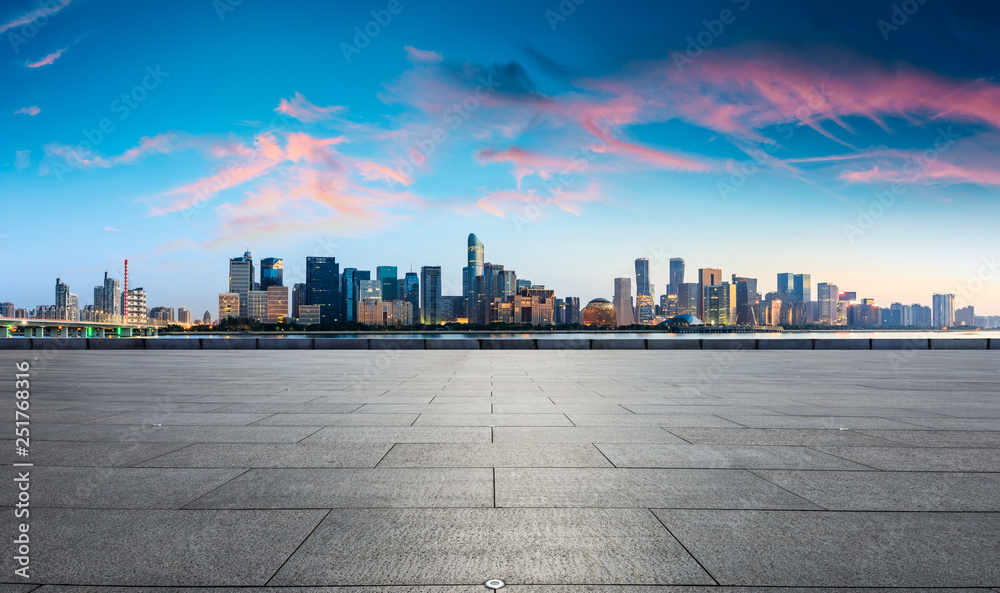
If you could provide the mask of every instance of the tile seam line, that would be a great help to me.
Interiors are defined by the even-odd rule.
[[[721,586],[718,580],[712,574],[702,563],[687,547],[680,539],[676,537],[662,519],[654,512],[652,508],[645,508],[667,532],[698,565],[713,581],[716,586]]]
[[[280,572],[288,562],[302,547],[311,537],[333,511],[333,509],[327,509],[327,512],[319,520],[310,531],[268,579],[264,583],[263,587],[269,586],[271,582]]]

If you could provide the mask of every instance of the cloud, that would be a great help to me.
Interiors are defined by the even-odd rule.
[[[56,0],[53,2],[48,2],[49,5],[40,7],[16,17],[9,21],[0,25],[0,34],[1,34],[12,28],[18,27],[25,25],[43,17],[51,16],[70,5],[73,0]]]
[[[555,192],[551,194],[537,192],[533,190],[524,191],[504,190],[482,191],[486,194],[479,199],[476,205],[480,209],[500,218],[506,218],[510,216],[518,216],[529,221],[541,217],[553,206],[571,214],[579,216],[584,204],[606,201],[597,195],[596,187],[592,186],[583,192]]]
[[[15,152],[15,157],[14,166],[18,169],[23,169],[28,167],[32,164],[31,157],[31,150],[19,150]]]
[[[41,110],[38,106],[31,106],[27,107],[21,108],[13,112],[16,114],[24,114],[30,116],[34,116],[39,114]]]
[[[368,161],[358,163],[358,170],[361,177],[367,180],[381,180],[387,183],[399,183],[406,187],[413,183],[413,177],[397,170],[375,162]]]
[[[315,122],[331,118],[336,114],[345,110],[345,107],[339,106],[334,106],[320,107],[310,102],[300,93],[297,91],[291,99],[281,99],[278,106],[275,111],[297,119],[303,122]]]
[[[408,60],[414,63],[439,63],[444,61],[443,55],[438,52],[434,51],[421,50],[410,46],[404,46],[404,50],[406,51]]]
[[[50,65],[64,53],[69,48],[64,48],[49,54],[40,60],[33,62],[29,61],[25,63],[28,68],[37,68],[43,66]]]
[[[105,231],[114,232],[120,232],[120,229],[108,226],[105,226],[104,229]]]

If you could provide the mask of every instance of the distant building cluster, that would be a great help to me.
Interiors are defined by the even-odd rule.
[[[141,287],[133,288],[123,287],[121,280],[105,272],[103,282],[93,288],[93,304],[81,307],[78,294],[71,292],[69,285],[56,278],[55,291],[55,303],[51,305],[38,305],[32,309],[16,308],[12,302],[0,303],[0,318],[50,320],[101,323],[116,323],[164,326],[170,324],[190,325],[200,323],[211,324],[211,316],[207,311],[202,319],[192,320],[192,313],[183,307],[176,309],[163,306],[148,308],[146,291]]]
[[[79,296],[57,277],[54,303],[27,310],[8,302],[0,303],[0,317],[159,325],[209,325],[231,318],[278,325],[292,321],[312,326],[351,322],[375,326],[437,325],[446,323],[493,324],[547,326],[575,324],[609,327],[673,325],[677,324],[742,327],[946,328],[951,327],[1000,328],[1000,316],[977,316],[972,305],[956,308],[955,294],[934,294],[930,305],[893,303],[887,308],[829,282],[813,285],[810,273],[777,273],[777,290],[760,295],[757,279],[733,274],[726,280],[720,268],[699,268],[694,282],[686,282],[684,258],[669,258],[669,280],[657,300],[648,257],[634,260],[635,277],[614,278],[612,299],[595,298],[582,308],[579,297],[557,298],[554,290],[520,277],[502,264],[485,262],[485,246],[475,234],[469,234],[460,295],[444,295],[441,266],[422,266],[419,275],[411,270],[400,278],[397,266],[377,266],[373,272],[350,267],[342,269],[334,256],[306,256],[305,282],[284,285],[284,259],[269,257],[255,265],[250,251],[229,260],[228,290],[218,294],[218,317],[214,322],[209,311],[197,319],[185,307],[148,306],[144,288],[129,288],[127,260],[123,282],[105,272],[103,282],[93,288],[93,304],[80,308]]]

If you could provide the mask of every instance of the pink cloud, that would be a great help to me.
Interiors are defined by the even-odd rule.
[[[414,63],[438,63],[443,62],[444,58],[439,52],[433,51],[422,50],[409,46],[404,46],[404,50],[406,51],[408,60]]]
[[[303,122],[315,122],[330,119],[333,115],[345,110],[344,106],[334,106],[320,107],[310,102],[300,93],[297,91],[291,99],[281,99],[278,106],[275,111],[295,118]]]
[[[399,183],[404,186],[408,186],[412,184],[413,180],[412,176],[404,174],[390,167],[370,161],[366,161],[358,163],[358,170],[361,177],[367,180],[381,180],[390,183]]]
[[[579,215],[584,204],[604,201],[598,194],[592,185],[586,192],[568,192],[542,193],[531,190],[526,191],[504,190],[489,191],[477,201],[477,207],[500,218],[505,218],[509,216],[518,216],[529,221],[544,216],[553,206],[571,214]]]
[[[64,48],[49,54],[40,60],[33,62],[27,61],[25,65],[29,68],[37,68],[43,66],[50,65],[56,61],[68,48]]]
[[[24,114],[30,116],[34,116],[39,114],[41,110],[38,106],[31,106],[27,107],[21,108],[13,112],[16,114]]]
[[[55,4],[48,6],[43,6],[14,18],[6,23],[0,24],[0,35],[10,29],[31,23],[37,19],[53,15],[60,11],[69,5],[74,0],[58,0]]]

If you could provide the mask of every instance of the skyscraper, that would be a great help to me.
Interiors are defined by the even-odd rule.
[[[724,282],[718,285],[705,286],[705,315],[704,324],[709,325],[733,325],[736,314],[736,285]]]
[[[266,310],[267,314],[266,321],[272,324],[283,323],[289,315],[289,287],[272,285],[267,288],[266,293],[267,303]]]
[[[631,278],[614,278],[614,291],[613,304],[616,311],[616,323],[618,327],[630,325],[636,323],[632,305],[631,286]]]
[[[248,249],[242,257],[234,258],[230,259],[229,274],[229,293],[240,293],[240,308],[238,316],[243,318],[248,317],[248,313],[247,304],[249,291],[254,289],[254,270],[251,254]]]
[[[403,280],[404,288],[404,292],[401,298],[411,304],[412,322],[420,322],[420,302],[419,279],[416,273],[411,271],[406,273]]]
[[[697,317],[707,323],[705,319],[706,288],[709,286],[721,285],[722,281],[722,273],[721,269],[715,269],[708,268],[704,269],[699,269],[699,289],[698,312]]]
[[[811,274],[793,274],[792,300],[798,302],[810,302],[812,294],[811,289]]]
[[[569,324],[581,324],[580,314],[581,312],[580,303],[580,297],[565,297],[564,301],[565,305],[564,318],[564,323]]]
[[[340,282],[339,265],[333,257],[306,257],[306,281],[307,305],[320,306],[320,324],[332,323],[340,320]]]
[[[421,323],[429,325],[436,325],[444,321],[442,307],[441,266],[422,266],[420,282],[421,288],[420,310],[421,316]]]
[[[228,317],[239,318],[240,296],[238,293],[219,293],[219,307],[218,320],[221,322]]]
[[[676,315],[689,315],[698,316],[700,297],[700,284],[696,283],[682,283],[678,286]]]
[[[60,278],[57,278],[55,288],[55,307],[65,309],[69,307],[69,299],[70,289],[69,285],[61,282]]]
[[[669,286],[666,294],[678,294],[679,286],[684,283],[685,267],[685,262],[683,258],[671,258],[669,261]]]
[[[397,300],[401,298],[399,294],[399,286],[398,271],[396,266],[378,266],[376,269],[376,278],[381,282],[381,288],[382,300],[388,301]]]
[[[635,263],[636,287],[637,292],[636,299],[636,318],[637,322],[644,325],[652,322],[654,315],[654,305],[649,276],[649,262],[648,258],[636,258]]]
[[[819,308],[818,322],[823,325],[837,325],[838,316],[837,311],[837,304],[839,300],[839,292],[837,286],[829,283],[819,283],[817,286],[817,293]]]
[[[265,291],[271,286],[283,286],[283,260],[279,258],[266,258],[261,260],[261,267],[260,290]]]
[[[103,301],[100,309],[111,316],[118,316],[122,315],[122,306],[121,289],[120,280],[110,277],[106,271],[104,275],[103,292]],[[98,305],[95,300],[95,307]]]
[[[465,298],[466,310],[466,315],[471,323],[474,318],[475,292],[475,278],[483,274],[484,256],[484,245],[475,234],[470,233],[468,238],[467,255],[467,265],[463,270],[464,274],[463,279],[463,289]]]
[[[789,301],[792,297],[792,289],[794,281],[792,273],[779,273],[777,276],[777,289],[778,297],[783,301]]]
[[[299,307],[302,305],[307,305],[307,292],[305,283],[296,283],[292,285],[291,308],[291,313],[292,317],[297,318],[299,317]]]
[[[955,298],[955,294],[934,294],[932,305],[932,323],[934,328],[950,327],[955,324],[955,308],[954,304]]]
[[[735,325],[758,325],[760,296],[757,290],[757,278],[740,277],[733,275],[732,280],[735,287],[735,319],[731,322]]]

